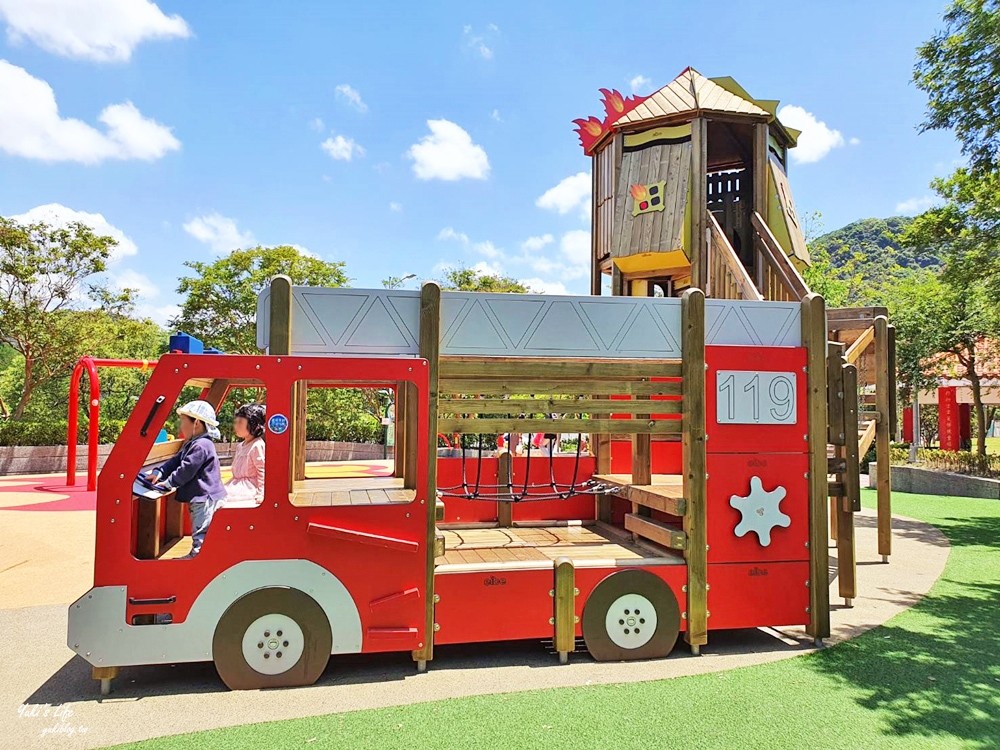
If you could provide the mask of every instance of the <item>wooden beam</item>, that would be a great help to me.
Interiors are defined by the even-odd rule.
[[[858,452],[862,459],[867,453],[874,441],[876,436],[877,424],[876,420],[871,420],[867,425],[865,429],[859,438],[859,445]]]
[[[435,624],[434,598],[435,560],[437,473],[437,413],[439,362],[441,292],[439,285],[433,282],[427,282],[422,286],[420,300],[419,353],[428,363],[428,388],[427,421],[424,434],[427,449],[426,482],[423,491],[426,516],[425,603],[424,642],[412,654],[419,668],[426,668],[426,662],[432,659]]]
[[[891,521],[891,494],[890,451],[892,419],[890,415],[891,392],[894,388],[895,380],[894,374],[890,374],[890,344],[887,318],[883,315],[879,315],[874,320],[875,338],[875,353],[876,407],[880,417],[876,427],[877,499],[878,552],[885,562],[891,553],[892,542]]]
[[[848,433],[848,438],[844,444],[844,454],[846,469],[843,476],[844,494],[847,508],[852,512],[857,512],[861,510],[860,486],[860,467],[859,444],[855,437],[859,434],[857,396],[858,386],[856,365],[846,363],[843,367],[843,384],[845,395],[844,425]]]
[[[707,282],[708,267],[707,262],[707,172],[708,168],[707,143],[707,120],[702,117],[695,117],[691,122],[692,131],[691,144],[692,148],[691,167],[691,205],[690,209],[691,223],[691,243],[688,254],[691,264],[691,281],[692,287],[703,289]]]
[[[826,442],[836,446],[844,445],[849,436],[849,432],[844,422],[845,403],[846,395],[843,382],[843,363],[844,345],[836,342],[828,342],[826,363],[827,373],[827,419],[828,427]],[[849,437],[853,440],[855,435]]]
[[[767,221],[768,215],[768,195],[767,191],[768,177],[768,123],[758,123],[753,126],[753,160],[752,164],[753,172],[753,182],[752,186],[753,196],[753,209]]]
[[[683,493],[688,502],[683,527],[688,540],[685,552],[687,563],[686,640],[696,654],[700,651],[700,646],[707,643],[707,591],[707,475],[705,383],[705,296],[699,289],[688,289],[682,296],[682,324],[681,328],[684,371],[683,454]]]
[[[291,353],[292,330],[292,298],[291,281],[289,277],[284,275],[279,275],[272,278],[270,284],[270,307],[268,353],[272,355],[287,355]]]
[[[680,414],[683,406],[679,400],[665,401],[606,399],[533,399],[439,398],[439,414],[493,414],[510,415],[533,414],[633,414],[640,411],[644,414]]]
[[[810,621],[806,631],[817,641],[830,636],[830,625],[827,532],[828,526],[827,508],[828,504],[827,485],[827,327],[824,299],[819,295],[810,292],[801,303],[802,342],[807,349],[807,408],[809,447],[809,477]]]
[[[520,380],[535,378],[546,380],[620,380],[646,378],[676,378],[681,376],[681,362],[677,359],[606,359],[594,360],[562,358],[558,359],[529,357],[442,357],[438,376],[442,378],[471,378],[484,380],[503,381],[513,378]]]
[[[521,379],[516,377],[505,381],[495,381],[467,378],[440,378],[440,394],[496,395],[509,395],[513,397],[553,395],[572,397],[593,395],[597,397],[605,397],[609,394],[620,395],[677,396],[682,394],[682,385],[679,381],[666,382],[628,381],[612,382],[592,380],[582,380],[578,382],[567,382]]]
[[[860,357],[874,340],[875,332],[874,327],[869,327],[854,341],[846,351],[844,356],[848,364],[855,364]]]
[[[541,432],[546,433],[554,431],[563,434],[581,433],[590,434],[603,432],[625,434],[644,434],[659,435],[680,434],[682,430],[682,419],[647,420],[631,419],[562,419],[558,420],[544,419],[496,418],[463,418],[445,417],[438,420],[438,429],[445,434],[459,433],[464,434],[501,434],[511,432]]]
[[[658,521],[628,512],[624,518],[624,525],[626,530],[670,549],[682,550],[686,548],[686,536],[683,531]]]
[[[406,452],[403,457],[403,469],[404,487],[408,489],[417,489],[419,468],[418,461],[418,448],[419,442],[422,438],[419,416],[419,409],[417,388],[412,383],[404,382],[401,389],[405,392],[405,411],[403,420],[406,433]],[[437,440],[435,432],[433,454],[436,462],[436,454]]]

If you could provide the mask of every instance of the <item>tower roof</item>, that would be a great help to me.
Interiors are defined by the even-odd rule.
[[[698,110],[733,114],[754,115],[769,119],[773,117],[773,113],[762,107],[753,99],[732,78],[710,80],[689,66],[672,81],[646,98],[638,105],[614,121],[615,128]]]

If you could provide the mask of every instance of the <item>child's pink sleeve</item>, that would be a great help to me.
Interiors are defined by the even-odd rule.
[[[255,477],[255,484],[257,489],[256,498],[259,500],[263,499],[264,492],[265,472],[265,443],[259,440],[253,447],[250,454],[251,470],[251,475]]]

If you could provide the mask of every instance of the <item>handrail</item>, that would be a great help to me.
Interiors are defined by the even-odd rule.
[[[725,288],[724,282],[728,279],[736,288],[740,299],[762,301],[763,297],[753,282],[712,212],[707,210],[710,233],[709,258],[709,296],[720,298],[720,287]]]
[[[79,360],[74,368],[70,382],[67,427],[67,486],[75,486],[76,476],[79,387],[83,372],[87,372],[89,381],[87,483],[87,491],[96,490],[99,434],[100,386],[98,367],[133,368],[145,371],[152,363],[147,360],[132,360],[102,359],[85,356]]]
[[[810,291],[801,276],[788,257],[759,213],[755,211],[752,215],[751,221],[764,252],[760,254],[777,274],[787,291],[794,300],[802,300]]]
[[[875,330],[873,325],[864,331],[846,351],[844,357],[849,364],[855,364],[866,349],[873,343],[875,335]]]

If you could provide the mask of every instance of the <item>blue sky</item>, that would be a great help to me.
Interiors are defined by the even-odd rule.
[[[862,217],[914,213],[927,205],[930,178],[953,170],[960,152],[950,133],[917,134],[926,99],[910,82],[915,47],[939,27],[944,2],[903,1],[819,3],[651,2],[610,7],[605,3],[380,3],[91,0],[84,11],[73,0],[0,0],[0,215],[64,219],[83,211],[87,220],[122,237],[121,256],[111,268],[112,281],[141,289],[141,311],[163,321],[178,302],[175,288],[185,260],[210,261],[235,245],[295,244],[321,257],[344,261],[355,286],[376,286],[387,276],[439,277],[445,264],[478,266],[526,279],[539,291],[586,293],[588,240],[587,191],[589,169],[570,120],[601,112],[598,87],[650,94],[690,64],[707,76],[731,75],[755,96],[792,105],[784,121],[807,131],[789,177],[800,214],[820,210],[827,230]]]

